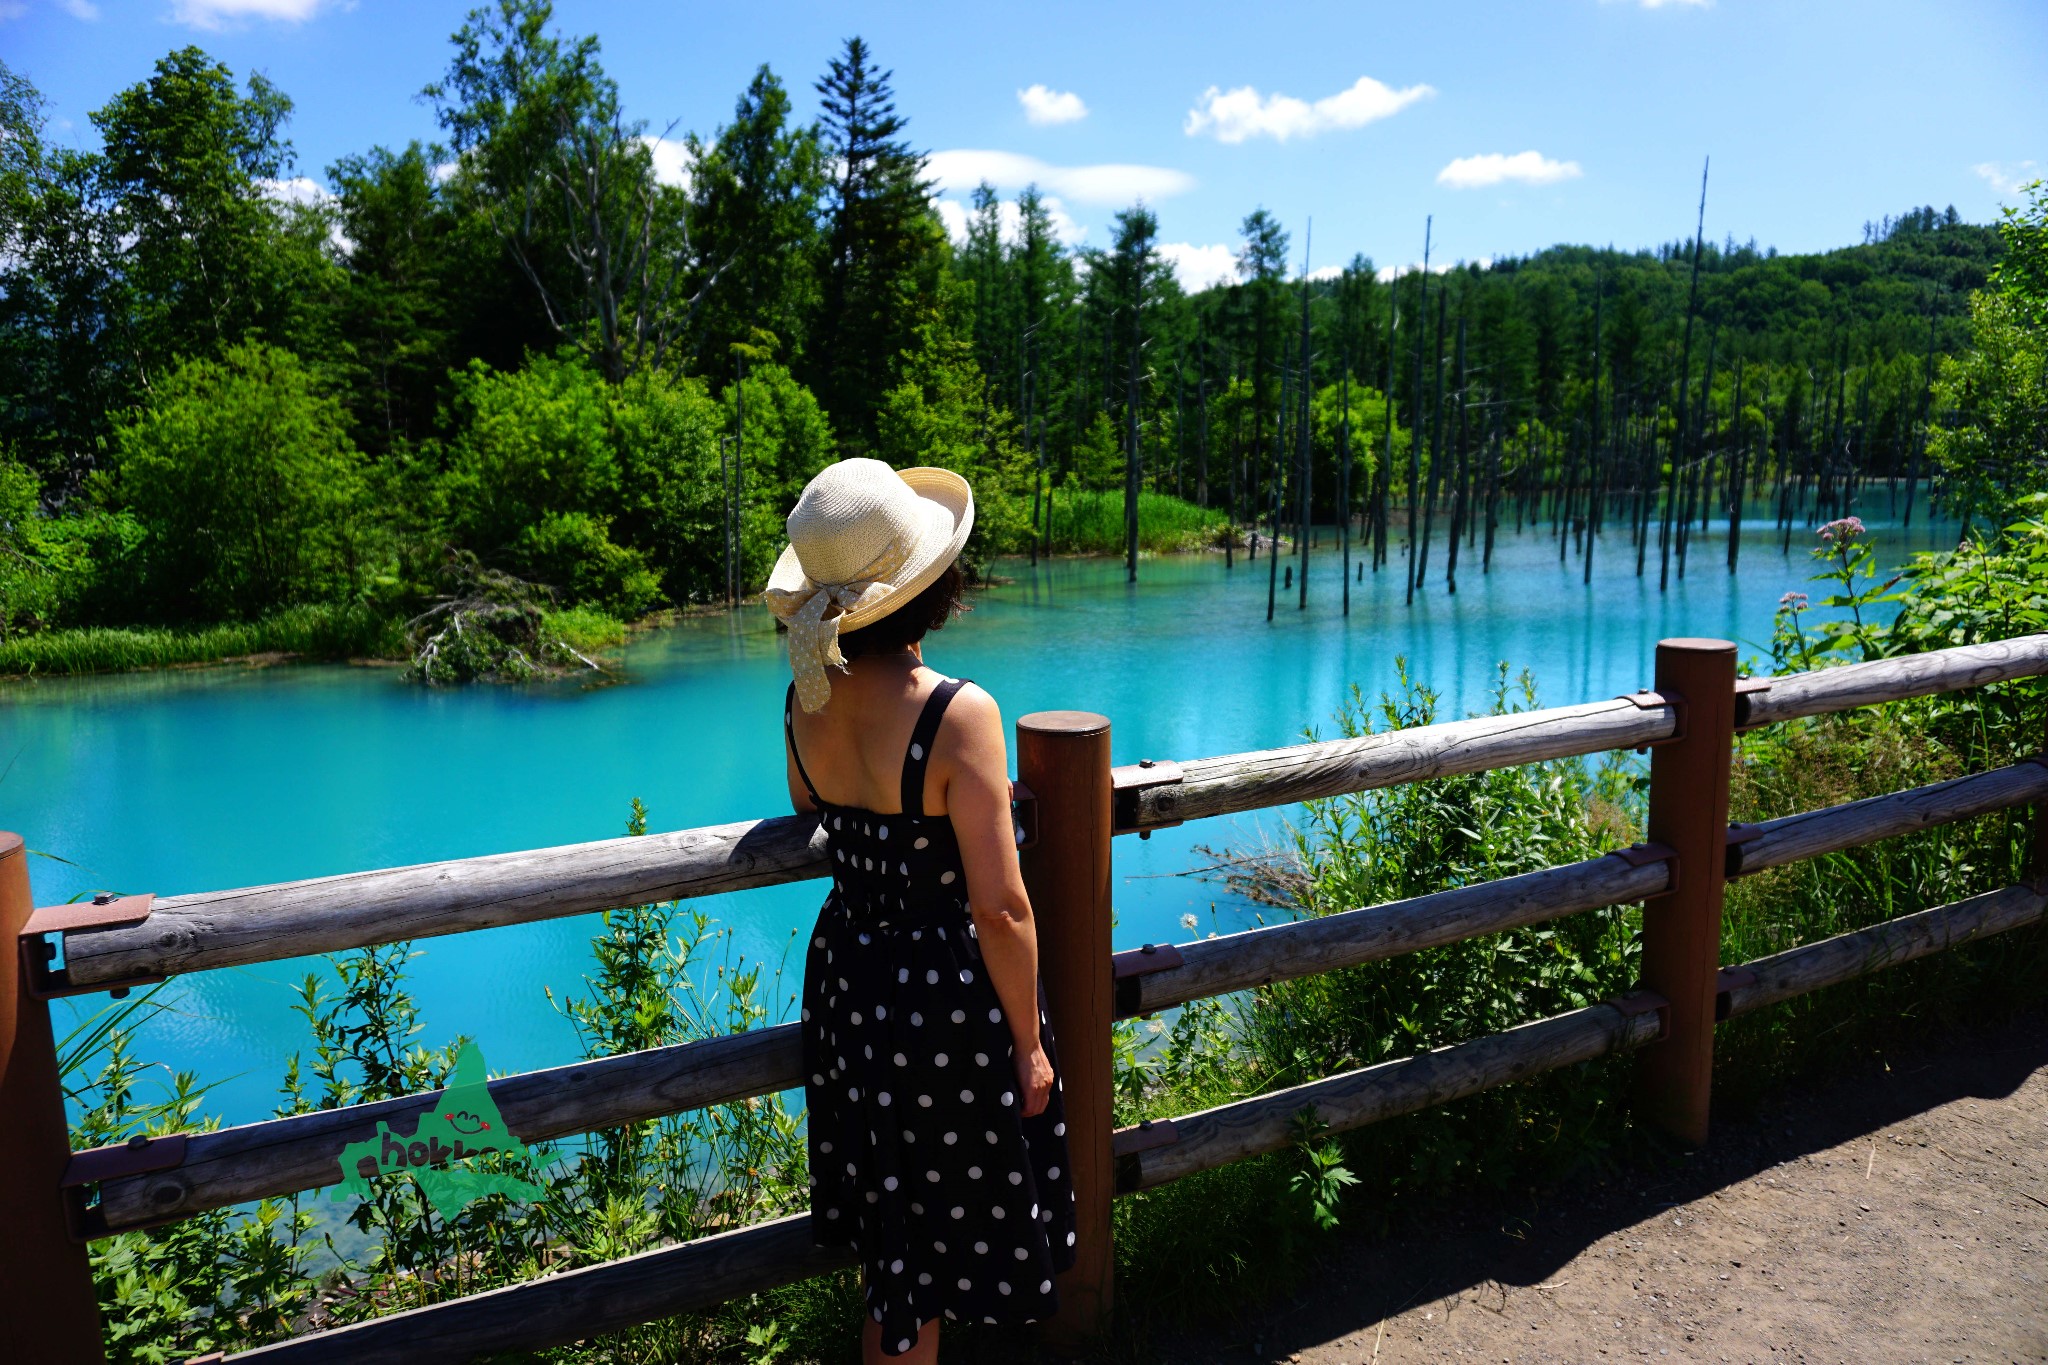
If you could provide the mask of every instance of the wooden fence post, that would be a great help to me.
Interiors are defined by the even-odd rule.
[[[1638,1112],[1683,1142],[1699,1146],[1707,1140],[1724,887],[1737,646],[1723,640],[1678,638],[1660,641],[1655,650],[1655,690],[1668,699],[1682,700],[1679,736],[1652,749],[1647,838],[1675,850],[1673,889],[1644,903],[1642,985],[1669,1001],[1665,1036],[1644,1050],[1635,1083]]]
[[[1114,1194],[1111,933],[1111,830],[1110,721],[1088,712],[1052,711],[1026,715],[1017,722],[1018,778],[1035,799],[1036,838],[1020,857],[1038,931],[1040,971],[1055,1039],[1076,1207],[1076,1263],[1058,1279],[1059,1308],[1047,1335],[1061,1345],[1078,1345],[1098,1336],[1106,1326],[1112,1300],[1111,1202]]]
[[[60,1365],[97,1365],[104,1360],[100,1322],[86,1247],[70,1237],[60,1183],[70,1157],[69,1135],[47,1003],[32,993],[19,936],[33,909],[24,843],[19,834],[0,832],[0,1230],[0,1324],[18,1359]]]

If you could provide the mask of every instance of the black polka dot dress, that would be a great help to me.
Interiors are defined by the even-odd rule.
[[[865,1301],[888,1356],[911,1350],[926,1320],[1019,1324],[1049,1317],[1057,1306],[1053,1276],[1074,1263],[1075,1215],[1059,1081],[1040,1115],[1023,1118],[1010,1029],[976,942],[958,844],[948,817],[921,814],[929,752],[944,710],[965,680],[951,679],[933,692],[913,732],[902,775],[902,814],[822,802],[797,756],[796,766],[823,818],[834,878],[807,949],[801,1013],[813,1235],[818,1245],[854,1247],[863,1265]],[[1059,1072],[1041,986],[1038,1004],[1040,1045]],[[786,701],[785,723],[792,756],[797,752]]]

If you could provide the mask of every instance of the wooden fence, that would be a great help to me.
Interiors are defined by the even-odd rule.
[[[1638,1112],[1688,1142],[1705,1140],[1716,1021],[2043,918],[2048,889],[2037,845],[2026,882],[1731,967],[1717,961],[1725,879],[2024,804],[2048,808],[2048,761],[2040,760],[1746,827],[1726,823],[1731,747],[1735,732],[1771,723],[2048,673],[2048,634],[1771,679],[1738,680],[1734,645],[1706,639],[1661,642],[1654,687],[1623,698],[1222,757],[1111,768],[1108,719],[1085,712],[1040,712],[1018,721],[1018,836],[1041,937],[1041,971],[1060,1048],[1079,1223],[1079,1262],[1061,1278],[1058,1335],[1079,1340],[1100,1329],[1110,1305],[1110,1200],[1287,1144],[1292,1116],[1308,1105],[1333,1130],[1346,1130],[1621,1050],[1640,1049]],[[91,1239],[337,1182],[341,1147],[430,1113],[441,1091],[75,1153],[69,1146],[47,1000],[68,993],[124,990],[174,975],[827,876],[822,835],[813,816],[788,817],[205,894],[123,898],[33,910],[21,839],[0,835],[0,932],[19,942],[0,962],[0,1280],[12,1339],[39,1362],[101,1361],[102,1339],[84,1245]],[[1589,861],[1202,941],[1110,952],[1111,838],[1200,818],[1624,747],[1651,751],[1647,841]],[[1635,901],[1644,903],[1641,987],[1626,996],[1492,1035],[1175,1118],[1113,1128],[1111,1023],[1191,1001]],[[851,1262],[814,1246],[799,1214],[239,1353],[233,1361],[422,1362],[562,1344],[803,1279]],[[523,1140],[550,1139],[800,1087],[797,1026],[786,1025],[504,1077],[489,1084],[509,1128]]]

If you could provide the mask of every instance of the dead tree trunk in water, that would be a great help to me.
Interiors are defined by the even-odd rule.
[[[1700,257],[1703,239],[1704,208],[1710,162],[1710,157],[1703,164],[1702,184],[1691,265],[1691,278],[1684,334],[1670,477],[1667,486],[1661,549],[1660,593],[1668,587],[1671,552],[1671,521],[1678,490],[1681,466],[1684,462],[1687,431],[1687,398],[1689,393],[1692,334],[1697,308]]]

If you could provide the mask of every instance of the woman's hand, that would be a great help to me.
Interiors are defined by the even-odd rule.
[[[1022,1103],[1021,1116],[1028,1118],[1038,1115],[1046,1108],[1055,1078],[1052,1065],[1041,1046],[1035,1043],[1027,1050],[1016,1050],[1014,1057],[1016,1073]]]

